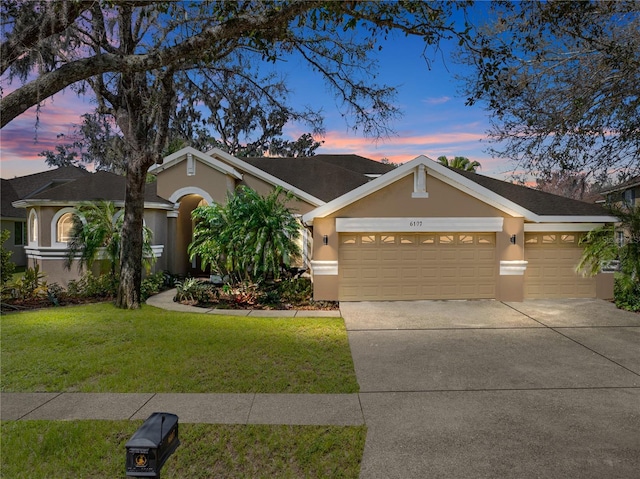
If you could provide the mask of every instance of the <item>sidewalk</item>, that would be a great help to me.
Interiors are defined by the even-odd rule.
[[[181,423],[235,424],[329,425],[361,425],[365,423],[358,394],[212,394],[192,393],[188,394],[168,393],[164,394],[146,393],[0,393],[0,411],[2,420],[84,420],[88,419],[111,420],[130,420],[145,419],[154,412],[170,412],[177,415]]]

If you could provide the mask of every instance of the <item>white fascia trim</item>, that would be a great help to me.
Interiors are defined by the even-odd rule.
[[[587,232],[603,225],[602,223],[524,223],[524,232]]]
[[[166,157],[165,157],[162,164],[153,166],[149,169],[149,173],[156,174],[177,164],[186,159],[188,154],[191,154],[194,158],[219,171],[240,180],[242,179],[241,173],[224,163],[214,158],[210,155],[201,152],[192,147],[186,147]]]
[[[504,260],[500,262],[500,276],[519,275],[524,275],[529,261],[520,260],[516,260],[510,261]]]
[[[326,260],[322,261],[318,260],[311,260],[311,266],[312,274],[320,276],[323,275],[329,275],[333,276],[338,275],[338,260]]]
[[[304,215],[304,222],[311,225],[315,217],[323,218],[393,183],[414,172],[420,165],[424,165],[430,175],[473,196],[486,203],[514,217],[531,217],[535,215],[531,212],[497,194],[458,174],[425,156],[421,155],[391,171],[359,187]]]
[[[336,218],[336,232],[343,232],[501,232],[503,229],[504,217],[449,217],[443,218],[423,217],[392,217],[390,218]]]
[[[564,223],[598,223],[599,226],[604,223],[615,223],[619,221],[617,217],[605,215],[601,216],[537,216],[536,219],[531,219],[536,223],[542,224],[557,223],[555,224]]]
[[[186,187],[180,188],[172,193],[168,200],[174,203],[173,210],[176,206],[175,204],[183,197],[187,195],[193,194],[201,196],[210,206],[216,203],[208,192],[200,188],[192,186],[188,186]]]
[[[269,174],[264,171],[249,164],[219,149],[215,148],[205,153],[213,157],[217,156],[239,169],[245,171],[275,186],[280,186],[286,190],[291,192],[299,198],[315,206],[320,206],[325,204],[325,202],[297,188],[274,176]]]
[[[25,251],[28,258],[33,259],[60,260],[66,260],[68,256],[68,248],[56,246],[50,247],[41,247],[25,246]],[[164,250],[164,245],[152,245],[151,247],[154,258],[160,258]],[[106,259],[106,248],[99,248],[96,257],[97,260]],[[82,256],[79,251],[74,257],[78,259]],[[151,257],[150,255],[146,255],[143,257]]]
[[[70,207],[75,208],[83,203],[95,201],[94,200],[72,201],[63,201],[57,200],[55,201],[39,199],[37,200],[22,200],[12,203],[13,206],[22,208],[39,206],[48,207]],[[151,209],[172,210],[174,206],[170,204],[155,202],[144,202],[144,210]],[[110,200],[116,208],[124,208],[126,203],[122,200]]]

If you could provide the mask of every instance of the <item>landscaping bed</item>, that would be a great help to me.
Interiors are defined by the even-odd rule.
[[[202,279],[191,278],[176,283],[177,292],[174,301],[184,304],[205,308],[230,309],[279,310],[339,310],[339,303],[335,301],[313,301],[312,283],[309,278],[302,277],[259,283],[245,283],[237,285],[221,284],[216,285]]]

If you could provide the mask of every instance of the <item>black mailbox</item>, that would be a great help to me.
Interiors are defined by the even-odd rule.
[[[160,471],[166,460],[176,449],[180,443],[178,433],[178,416],[173,414],[156,412],[151,415],[133,435],[126,444],[126,475],[136,477],[147,477],[160,478]]]

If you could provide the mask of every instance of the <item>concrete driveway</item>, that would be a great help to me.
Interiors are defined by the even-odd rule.
[[[362,478],[574,477],[585,478],[640,478],[640,315],[618,311],[609,303],[596,300],[561,300],[506,303],[494,301],[441,301],[341,303],[361,392],[360,399],[368,431],[361,473]]]

